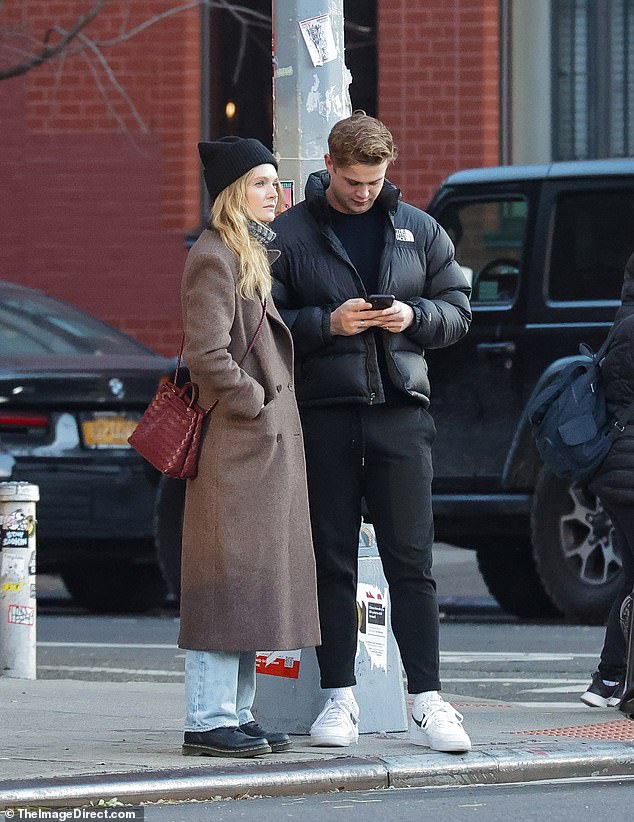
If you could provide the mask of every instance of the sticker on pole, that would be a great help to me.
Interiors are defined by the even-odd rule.
[[[299,22],[300,27],[305,43],[314,66],[321,66],[338,58],[330,14],[326,13]]]
[[[8,606],[8,623],[11,624],[27,626],[33,626],[35,623],[35,608],[30,606],[17,605],[13,604]]]
[[[301,654],[301,650],[292,650],[290,651],[261,651],[256,653],[256,673],[294,679],[298,679]]]
[[[20,552],[10,551],[5,549],[1,553],[0,576],[8,583],[19,583],[25,581],[28,576],[28,570],[27,561],[28,557],[24,556],[24,552]]]
[[[357,587],[357,608],[359,625],[358,630],[359,649],[364,646],[368,654],[372,668],[377,667],[387,672],[387,649],[389,601],[387,588],[382,591],[376,586],[368,584],[359,583]]]

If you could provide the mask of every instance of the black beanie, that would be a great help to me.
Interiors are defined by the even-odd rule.
[[[198,143],[199,154],[204,167],[204,179],[212,202],[221,191],[252,169],[261,164],[272,164],[277,171],[278,166],[277,162],[270,151],[258,140],[253,138],[243,138],[236,136],[225,136],[216,141],[207,141]]]

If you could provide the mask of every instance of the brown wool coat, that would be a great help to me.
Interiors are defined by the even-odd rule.
[[[291,335],[269,297],[262,332],[242,368],[237,366],[254,335],[263,310],[259,300],[244,300],[237,295],[238,261],[215,231],[205,230],[189,253],[183,277],[182,300],[185,341],[184,360],[200,390],[199,404],[207,409],[218,399],[202,441],[198,477],[187,482],[183,535],[180,647],[188,649],[236,651],[293,649],[320,644],[314,561],[310,527],[302,433],[294,394]]]

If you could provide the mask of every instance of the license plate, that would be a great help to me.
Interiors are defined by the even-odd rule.
[[[130,447],[127,439],[136,427],[139,417],[111,414],[95,415],[90,418],[82,420],[82,430],[84,445],[88,448],[107,448]]]

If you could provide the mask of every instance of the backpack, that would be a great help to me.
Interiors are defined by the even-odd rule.
[[[586,482],[593,476],[607,455],[615,438],[623,432],[627,423],[634,414],[634,401],[614,417],[608,412],[601,372],[601,365],[612,338],[611,332],[597,353],[584,344],[580,345],[580,358],[561,370],[544,386],[536,389],[527,406],[527,416],[531,424],[535,445],[546,468],[560,478],[575,482]]]

